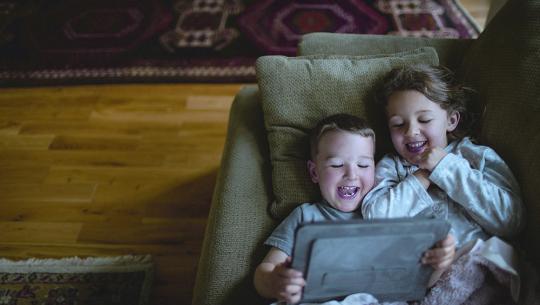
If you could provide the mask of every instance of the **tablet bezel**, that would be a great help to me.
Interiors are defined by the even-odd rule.
[[[420,260],[423,253],[448,234],[450,226],[445,220],[437,219],[401,218],[397,219],[363,220],[332,222],[319,222],[303,224],[296,230],[295,243],[293,250],[292,268],[303,272],[306,283],[301,302],[320,302],[338,298],[359,292],[372,294],[379,302],[396,301],[413,301],[421,299],[425,294],[429,278],[433,270],[430,266],[422,265]],[[321,245],[333,245],[329,257],[343,255],[331,263],[324,257],[312,252],[312,248]],[[411,281],[403,282],[389,275],[391,270],[394,274],[401,273],[414,277]],[[351,266],[339,266],[338,262],[347,257],[354,262]],[[373,253],[381,253],[385,261],[379,262],[378,257],[369,257]],[[357,243],[368,243],[369,251],[365,251],[364,246]],[[385,249],[393,249],[391,254],[386,254]],[[360,260],[364,256],[367,266]],[[324,266],[325,270],[319,270],[317,266]],[[381,291],[382,287],[388,287],[387,291]],[[391,245],[386,242],[393,239]]]

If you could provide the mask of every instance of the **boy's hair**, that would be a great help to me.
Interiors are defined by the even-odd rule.
[[[469,133],[474,123],[476,116],[472,110],[467,108],[472,93],[474,93],[471,89],[455,83],[454,74],[448,69],[441,66],[433,66],[425,64],[419,64],[395,68],[388,73],[383,80],[382,85],[377,94],[377,101],[386,109],[389,97],[394,93],[398,91],[414,90],[420,92],[430,100],[436,103],[443,109],[450,113],[456,110],[460,115],[460,121],[455,131],[450,133],[451,139],[458,139],[463,137]]]
[[[327,117],[319,121],[315,127],[311,130],[310,137],[310,149],[311,159],[314,160],[318,152],[318,145],[320,140],[324,134],[330,131],[343,131],[361,135],[365,137],[371,137],[375,144],[375,133],[365,120],[356,116],[342,113],[340,114],[335,114]]]

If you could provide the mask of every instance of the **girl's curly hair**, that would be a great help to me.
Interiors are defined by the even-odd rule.
[[[389,97],[396,91],[414,90],[419,92],[448,112],[458,111],[460,115],[460,121],[457,128],[449,134],[451,139],[459,139],[470,134],[477,120],[479,112],[470,107],[470,101],[475,93],[472,89],[463,86],[455,81],[454,74],[447,68],[440,66],[435,66],[423,64],[418,64],[394,68],[385,76],[377,93],[377,102],[386,109]]]

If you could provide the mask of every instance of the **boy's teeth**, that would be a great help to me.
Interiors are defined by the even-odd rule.
[[[358,189],[358,187],[352,186],[340,186],[342,187],[338,187],[339,193],[344,196],[354,196],[356,193]]]

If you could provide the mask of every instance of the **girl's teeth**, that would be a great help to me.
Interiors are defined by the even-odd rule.
[[[423,141],[425,142],[418,142],[410,143],[406,144],[407,149],[412,152],[414,153],[419,152],[422,148],[427,142]]]

